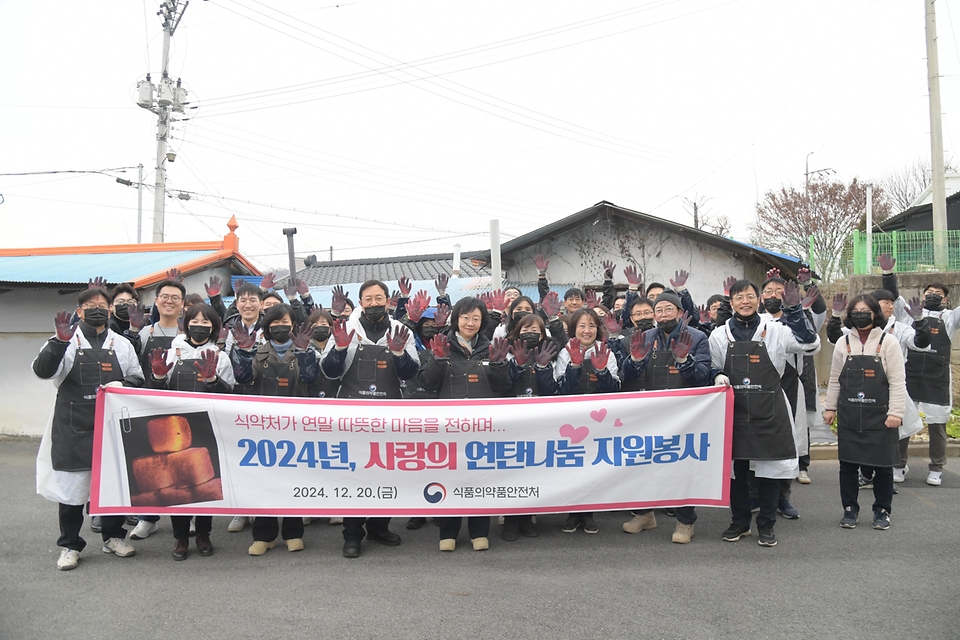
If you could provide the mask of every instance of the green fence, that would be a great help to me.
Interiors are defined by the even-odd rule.
[[[896,258],[895,271],[901,273],[937,271],[934,262],[934,247],[935,233],[945,233],[948,263],[947,270],[954,271],[960,270],[960,230],[951,230],[946,232],[920,231],[899,231],[872,234],[871,255],[868,260],[866,233],[858,231],[852,233],[846,245],[841,266],[841,270],[848,274],[867,274],[879,271],[878,257],[886,252]]]

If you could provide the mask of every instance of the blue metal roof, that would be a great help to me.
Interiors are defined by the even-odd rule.
[[[105,278],[108,283],[132,282],[144,276],[189,262],[217,252],[210,250],[188,250],[184,251],[156,251],[123,253],[75,254],[28,256],[0,256],[0,282],[23,283],[72,284],[86,284],[89,279],[98,276]]]

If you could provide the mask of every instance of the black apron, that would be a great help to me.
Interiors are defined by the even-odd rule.
[[[60,471],[86,471],[92,469],[92,460],[96,397],[97,389],[108,382],[121,381],[124,376],[111,342],[110,348],[78,348],[72,368],[58,389],[52,425],[52,450],[51,454],[53,469]]]
[[[676,366],[676,360],[671,350],[657,351],[659,340],[655,340],[652,351],[645,368],[645,390],[666,390],[688,388],[695,386],[684,377]]]
[[[308,392],[308,397],[315,398],[336,398],[340,385],[340,379],[331,379],[325,376],[321,371],[319,378],[314,382],[307,386]]]
[[[817,411],[817,401],[818,393],[816,381],[816,370],[813,356],[805,355],[803,358],[803,369],[800,375],[800,382],[804,391],[805,407],[807,411]]]
[[[539,390],[537,378],[535,370],[535,365],[528,365],[523,367],[519,375],[514,384],[510,395],[518,397],[535,397],[539,396]]]
[[[795,366],[791,363],[789,354],[785,364],[784,373],[781,379],[781,385],[787,397],[793,415],[797,416],[798,400],[798,394],[800,386],[800,376]]]
[[[889,383],[879,354],[883,340],[887,334],[883,331],[875,355],[852,355],[849,341],[853,338],[853,334],[847,336],[847,357],[839,377],[840,391],[838,403],[838,459],[845,462],[878,467],[892,467],[899,464],[899,430],[885,427],[889,406]]]
[[[727,328],[729,341],[723,373],[729,377],[734,395],[733,460],[780,460],[797,458],[797,454],[788,406],[781,386],[780,375],[771,361],[763,340],[766,330],[759,341],[734,341]]]
[[[951,401],[950,368],[950,357],[952,345],[944,323],[940,317],[928,316],[926,319],[930,327],[932,352],[925,352],[909,350],[905,366],[908,395],[915,401],[949,407]]]
[[[252,395],[276,397],[300,397],[299,386],[300,386],[299,367],[296,359],[293,355],[292,350],[286,353],[291,358],[285,358],[280,362],[271,362],[268,354],[258,350],[253,363],[254,375]]]
[[[349,369],[343,374],[340,388],[337,397],[344,398],[363,398],[402,399],[400,382],[395,368],[393,355],[385,345],[361,344],[357,346]]]
[[[591,394],[598,392],[598,379],[596,370],[591,360],[584,359],[581,368],[577,394]]]
[[[644,384],[645,380],[645,376],[642,375],[636,378],[626,379],[624,376],[621,380],[621,385],[620,390],[624,392],[640,391],[645,390]],[[630,330],[630,335],[622,335],[621,340],[622,348],[626,351],[628,360],[630,357],[630,336],[634,332]]]
[[[190,392],[207,392],[206,386],[193,364],[196,362],[200,362],[199,358],[181,359],[178,352],[176,362],[168,375],[167,380],[168,389],[172,390]]]
[[[144,372],[151,372],[150,355],[153,350],[159,348],[163,350],[169,350],[176,336],[154,335],[152,327],[146,342],[142,343],[142,347],[140,355],[141,365]]]
[[[439,397],[447,399],[469,399],[498,397],[491,387],[487,376],[488,362],[476,360],[462,360],[452,362],[448,360],[445,378],[440,390]]]

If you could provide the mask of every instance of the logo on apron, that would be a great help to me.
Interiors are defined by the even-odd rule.
[[[742,384],[746,386],[750,385],[751,383],[751,382],[750,378],[744,378]]]
[[[377,390],[377,386],[375,384],[371,384],[369,387],[369,391],[371,392],[375,392]]]

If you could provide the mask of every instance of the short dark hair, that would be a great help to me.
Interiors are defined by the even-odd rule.
[[[937,288],[943,291],[945,297],[949,295],[949,290],[945,284],[938,282],[933,283],[927,284],[924,288],[924,293],[931,288]]]
[[[629,308],[627,310],[628,317],[632,311],[633,308],[638,305],[645,305],[651,307],[653,310],[654,302],[645,297],[637,296],[630,302]]]
[[[78,308],[97,297],[101,297],[105,298],[108,304],[112,304],[112,295],[107,290],[99,288],[92,288],[83,291],[77,296],[78,303],[77,304]]]
[[[459,299],[451,311],[450,325],[455,332],[459,330],[458,320],[460,316],[475,310],[480,310],[481,314],[481,325],[479,333],[483,333],[489,323],[489,316],[485,305],[479,298],[469,296]]]
[[[878,302],[884,300],[891,302],[895,302],[895,299],[891,292],[885,289],[878,289],[871,292],[871,294]]]
[[[321,319],[325,319],[327,321],[328,325],[332,327],[334,323],[334,318],[330,312],[321,308],[317,308],[312,311],[306,321],[307,326],[316,325]]]
[[[262,330],[265,338],[271,340],[270,329],[270,325],[286,316],[290,318],[292,325],[293,321],[293,315],[291,307],[289,305],[281,303],[270,307],[264,314],[260,324]]]
[[[873,322],[872,327],[884,327],[886,322],[878,302],[871,294],[863,294],[854,297],[849,300],[843,321],[843,325],[849,329],[853,329],[851,314],[857,304],[861,302],[865,303],[869,308],[873,315]]]
[[[262,301],[263,297],[263,293],[259,286],[246,282],[238,288],[235,293],[235,300],[245,296],[254,296]]]
[[[127,283],[121,283],[114,287],[111,292],[111,298],[114,299],[121,293],[127,293],[137,301],[140,301],[140,296],[134,287]]]
[[[776,283],[785,286],[787,281],[781,277],[772,277],[764,281],[760,288],[762,292],[767,286],[772,283]]]
[[[268,297],[273,297],[281,303],[285,303],[279,292],[274,290],[270,290],[263,294],[260,301],[265,301]]]
[[[578,310],[571,315],[568,330],[568,338],[576,338],[576,327],[580,319],[585,315],[590,317],[597,327],[597,336],[596,340],[601,342],[606,339],[606,331],[604,323],[596,312],[591,308],[585,307]]]
[[[707,310],[715,303],[722,303],[724,300],[724,296],[720,294],[714,294],[708,298],[706,304]]]
[[[156,285],[155,290],[155,295],[160,295],[160,291],[165,287],[172,287],[176,288],[180,291],[182,299],[186,297],[186,290],[184,286],[181,282],[174,280],[167,279],[161,281]]]
[[[586,299],[584,292],[580,288],[576,287],[572,287],[564,293],[563,299],[566,300],[574,296],[578,297],[582,300]]]
[[[513,290],[515,291],[522,296],[523,294],[519,287],[515,286],[507,286],[509,287],[505,287],[502,291],[505,295],[507,291]]]
[[[751,287],[759,298],[760,294],[760,290],[755,283],[748,279],[737,280],[730,288],[729,293],[731,297]]]
[[[665,289],[667,288],[664,284],[657,282],[651,282],[645,289],[645,295],[649,294],[650,291],[655,288]]]
[[[205,304],[204,298],[196,293],[192,293],[187,295],[184,299],[184,307],[191,307],[198,304]]]
[[[512,330],[508,332],[507,338],[511,340],[518,339],[522,330],[534,324],[539,325],[543,339],[549,338],[544,320],[537,314],[533,313],[523,317],[520,321],[516,322]]]
[[[359,297],[362,298],[364,291],[370,287],[377,286],[381,288],[388,299],[392,296],[389,289],[385,283],[379,280],[371,279],[366,281],[360,286],[359,291]]]
[[[222,321],[218,313],[208,304],[202,302],[192,305],[185,313],[183,319],[184,332],[186,332],[191,320],[200,315],[212,323],[212,327],[210,339],[213,343],[218,340],[222,326]]]

